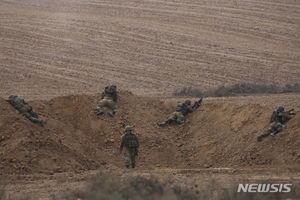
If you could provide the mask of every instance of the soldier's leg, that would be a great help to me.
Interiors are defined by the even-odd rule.
[[[98,110],[97,115],[101,115],[104,114],[103,108],[107,105],[107,100],[105,99],[101,99],[98,104],[97,108]]]
[[[124,152],[125,160],[125,164],[126,168],[129,168],[130,164],[130,153],[126,147]]]
[[[268,131],[258,136],[257,139],[258,142],[261,142],[263,138],[269,136],[267,135],[271,135],[270,134]]]
[[[258,142],[262,141],[263,138],[269,136],[269,135],[273,135],[277,133],[277,129],[278,123],[281,124],[278,122],[274,122],[270,124],[270,126],[267,131],[259,136],[258,135],[257,141],[260,141]]]
[[[29,120],[34,123],[36,123],[43,127],[44,127],[44,122],[41,120],[37,120],[39,119],[34,118],[28,113],[23,113],[24,116]]]
[[[28,113],[34,118],[38,118],[38,114],[32,110]]]
[[[274,136],[280,132],[287,127],[285,125],[280,123],[281,122],[276,122],[274,123],[272,129],[273,127],[273,132],[269,134],[272,136]]]
[[[181,112],[177,112],[176,115],[176,122],[179,124],[181,124],[185,122],[184,117],[184,116]]]
[[[134,147],[132,150],[131,148],[130,155],[130,156],[132,168],[135,168],[135,164],[136,150]]]
[[[44,127],[44,122],[41,120],[35,119],[37,118],[32,118],[32,120],[31,121],[35,123],[37,123],[41,126]]]
[[[167,120],[157,124],[160,126],[164,126],[171,123],[176,121],[176,113],[175,115],[176,112],[172,113],[171,115]]]
[[[112,100],[108,100],[108,106],[112,111],[108,113],[112,118],[115,114],[116,112],[116,103]]]

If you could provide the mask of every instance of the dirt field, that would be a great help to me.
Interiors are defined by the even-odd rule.
[[[166,119],[181,99],[170,96],[174,89],[187,86],[207,88],[240,82],[249,82],[283,84],[300,82],[300,2],[293,0],[280,1],[276,0],[219,0],[215,1],[181,0],[81,0],[0,0],[0,197],[2,186],[6,186],[5,199],[14,200],[28,195],[35,199],[53,199],[53,194],[84,189],[89,179],[100,171],[125,177],[138,176],[155,176],[186,186],[201,185],[209,191],[212,184],[219,189],[242,182],[273,181],[291,182],[300,187],[300,118],[299,113],[286,124],[288,128],[275,137],[269,137],[257,144],[256,137],[268,128],[270,113],[279,105],[300,110],[300,94],[262,95],[205,99],[202,107],[188,116],[187,121],[184,125],[159,128],[156,123]],[[123,129],[128,124],[133,125],[140,139],[141,147],[136,170],[124,170],[123,156],[118,154],[118,148]],[[114,120],[106,115],[97,118],[94,110],[104,87],[112,83],[116,84],[120,92],[119,109]],[[31,123],[13,109],[5,100],[11,94],[16,94],[28,100],[46,124],[45,129]],[[300,198],[299,191],[295,197]]]
[[[213,1],[183,0],[156,1],[118,0],[82,0],[30,0],[26,1],[2,0],[0,4],[0,85],[0,96],[5,97],[14,92],[28,99],[47,99],[51,97],[82,92],[98,92],[107,84],[114,82],[122,89],[133,91],[135,94],[150,95],[168,95],[176,88],[187,86],[206,88],[225,83],[229,84],[244,81],[271,83],[293,83],[299,81],[300,73],[300,38],[299,1],[287,0],[283,2],[277,0],[249,1],[223,0]]]
[[[288,128],[275,137],[269,137],[259,144],[255,138],[268,128],[268,122],[272,109],[256,104],[239,105],[231,103],[216,103],[207,101],[196,111],[187,117],[187,123],[179,126],[159,127],[156,123],[165,120],[174,108],[176,102],[163,101],[150,97],[140,97],[128,92],[121,92],[118,104],[119,108],[116,117],[112,118],[107,115],[96,117],[94,107],[101,95],[75,95],[55,98],[51,100],[37,100],[30,102],[45,122],[45,128],[33,124],[16,112],[8,102],[0,99],[1,116],[0,123],[0,175],[1,179],[0,184],[7,185],[7,198],[15,198],[26,194],[36,197],[50,198],[50,193],[55,194],[71,188],[83,189],[86,181],[94,174],[100,171],[110,170],[110,173],[121,173],[124,167],[123,157],[118,152],[118,148],[125,125],[129,124],[133,125],[140,139],[141,146],[137,169],[133,174],[151,174],[168,178],[172,177],[179,182],[180,178],[173,175],[178,174],[184,177],[187,185],[197,180],[208,179],[210,174],[215,174],[218,181],[220,176],[226,181],[233,184],[240,180],[238,176],[243,175],[245,181],[255,177],[259,180],[282,180],[287,181],[291,179],[299,184],[300,161],[299,114],[287,123]],[[129,177],[132,173],[124,172]]]

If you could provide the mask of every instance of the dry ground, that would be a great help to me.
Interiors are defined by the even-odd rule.
[[[47,99],[51,97],[80,92],[99,92],[105,85],[113,82],[123,89],[130,90],[137,94],[155,95],[159,94],[168,95],[176,88],[190,86],[206,88],[225,83],[229,84],[244,81],[271,83],[293,83],[299,81],[300,73],[300,38],[300,2],[293,0],[277,1],[271,0],[245,0],[241,1],[231,0],[206,1],[190,0],[172,0],[164,1],[128,0],[124,1],[114,0],[44,0],[40,1],[36,0],[19,1],[15,0],[0,0],[0,86],[0,96],[5,97],[12,93],[18,94],[28,99]]]
[[[0,185],[7,184],[7,197],[11,199],[29,194],[35,198],[50,199],[50,194],[84,187],[88,178],[98,169],[115,170],[122,172],[123,160],[115,154],[125,123],[135,124],[145,148],[141,150],[137,172],[124,172],[129,176],[136,174],[152,174],[188,184],[216,177],[218,183],[250,179],[267,180],[287,180],[292,177],[299,182],[299,116],[290,121],[287,130],[274,138],[267,138],[261,146],[256,143],[255,137],[267,128],[269,113],[279,105],[300,110],[299,94],[268,95],[222,98],[207,98],[202,109],[190,116],[186,126],[159,129],[155,123],[166,118],[178,100],[169,96],[174,89],[189,86],[207,88],[225,83],[229,84],[243,81],[280,84],[300,82],[300,2],[293,0],[256,0],[226,1],[170,0],[166,1],[126,0],[29,0],[25,1],[11,0],[0,0],[0,97],[4,98],[13,93],[30,100],[43,119],[47,121],[47,129],[38,128],[20,116],[1,98],[0,133],[0,154]],[[122,108],[115,121],[109,118],[97,119],[92,111],[100,95],[82,95],[54,98],[58,96],[81,93],[94,93],[102,91],[105,85],[115,83],[123,90],[129,90],[138,95],[148,95],[152,98],[137,97],[127,93],[121,101]],[[229,167],[228,171],[215,172],[225,167]],[[162,103],[157,96],[166,101]],[[137,108],[137,114],[132,115]]]
[[[106,173],[120,176],[123,179],[141,176],[148,178],[153,176],[165,181],[191,189],[206,190],[211,192],[211,199],[216,199],[216,193],[229,188],[235,192],[239,183],[258,183],[262,181],[265,183],[294,183],[294,186],[300,186],[300,174],[286,170],[278,169],[246,169],[242,170],[226,168],[227,169],[206,169],[191,171],[193,170],[171,169],[141,170],[136,171],[130,170],[118,169],[114,168],[109,170],[105,169],[101,169],[101,171]],[[63,173],[50,176],[44,176],[40,175],[36,176],[25,176],[19,177],[12,183],[6,185],[6,195],[8,200],[20,199],[28,196],[33,199],[44,200],[54,200],[50,197],[56,196],[58,200],[61,195],[75,191],[84,190],[87,186],[90,179],[96,176],[100,171],[90,171],[81,174]],[[299,190],[294,197],[299,197],[300,195]],[[222,199],[220,195],[218,199]]]
[[[225,184],[231,186],[243,181],[279,181],[290,182],[299,185],[300,141],[299,134],[300,126],[298,114],[286,124],[288,128],[276,136],[266,138],[260,143],[256,142],[256,137],[268,128],[268,121],[273,109],[256,104],[239,105],[226,102],[212,102],[204,100],[204,104],[193,113],[188,116],[185,124],[178,126],[173,125],[161,128],[156,123],[166,119],[174,108],[177,102],[163,101],[150,97],[140,97],[127,92],[120,92],[117,115],[112,119],[107,115],[96,117],[94,107],[101,95],[74,95],[55,98],[51,100],[37,100],[30,102],[45,122],[45,128],[32,123],[16,112],[14,108],[0,97],[0,185],[7,185],[6,190],[7,199],[14,199],[26,194],[38,198],[51,199],[51,194],[57,194],[66,191],[83,189],[86,185],[86,181],[96,172],[108,170],[110,174],[120,174],[125,173],[125,178],[137,175],[154,175],[166,180],[172,179],[175,184],[182,184],[186,186],[200,185],[207,188],[212,181],[219,184],[214,187],[220,189]],[[141,146],[136,170],[124,171],[124,157],[118,153],[118,146],[126,124],[134,125],[136,134],[138,134]]]

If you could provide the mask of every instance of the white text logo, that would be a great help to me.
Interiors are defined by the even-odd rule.
[[[258,193],[269,193],[267,192],[275,193],[279,192],[280,193],[287,193],[291,192],[292,184],[239,184],[237,190],[237,192],[241,192]]]

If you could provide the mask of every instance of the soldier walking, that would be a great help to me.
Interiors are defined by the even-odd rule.
[[[129,168],[131,163],[132,168],[135,168],[135,159],[138,154],[139,142],[137,137],[133,132],[133,128],[130,126],[126,126],[125,128],[125,132],[121,139],[120,149],[120,153],[122,153],[123,147],[125,147],[125,153],[124,151],[125,158],[125,162],[126,168]]]

